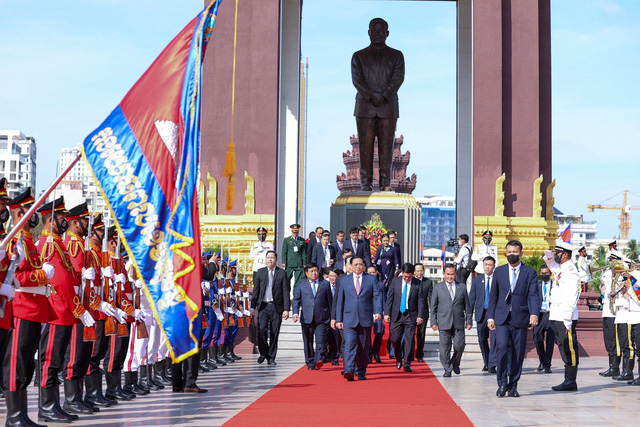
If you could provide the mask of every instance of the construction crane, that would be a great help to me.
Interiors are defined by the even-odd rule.
[[[640,206],[632,206],[628,204],[628,190],[622,191],[623,197],[623,201],[622,205],[605,205],[601,204],[591,205],[587,205],[588,212],[594,212],[595,209],[616,210],[620,211],[621,213],[619,217],[620,223],[619,227],[620,231],[620,238],[623,240],[628,240],[631,223],[630,220],[630,210],[640,210]],[[620,193],[619,193],[612,197],[617,197]]]

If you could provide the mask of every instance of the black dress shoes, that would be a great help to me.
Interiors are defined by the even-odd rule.
[[[489,373],[495,374],[497,372],[495,367],[490,367],[488,370]]]
[[[185,387],[184,390],[185,393],[205,393],[209,391],[206,389],[201,388],[196,385],[195,387]]]
[[[335,366],[339,365],[339,361],[337,360],[333,360],[332,363],[333,366]]]
[[[496,396],[499,397],[504,397],[506,394],[506,387],[504,386],[499,386],[498,390],[496,392]]]
[[[264,362],[265,358],[264,356],[259,356],[257,360],[258,365],[259,364],[262,364]]]
[[[273,366],[277,365],[276,361],[275,360],[271,360],[271,359],[267,361],[268,365],[273,365]]]
[[[366,375],[364,374],[358,374],[357,377],[359,381],[367,380]]]
[[[488,372],[488,368],[485,364],[482,369],[482,372]]]
[[[405,372],[412,372],[412,368],[409,366],[405,366],[404,369]]]
[[[315,369],[313,365],[307,365],[308,370],[313,370]]]
[[[545,367],[544,370],[545,373],[550,373],[548,374],[552,373],[551,368],[549,367]]]
[[[458,375],[460,374],[460,367],[458,362],[454,360],[452,360],[452,364],[453,372]]]
[[[424,363],[424,359],[422,358],[417,358],[416,361],[420,363]]]
[[[400,362],[396,361],[396,366],[397,370],[400,370],[402,367],[402,362]]]
[[[538,373],[539,372],[543,370],[544,368],[543,364],[541,363],[540,363],[537,368]]]
[[[354,377],[353,373],[349,372],[345,372],[344,374],[344,378],[348,381],[354,381]]]
[[[518,391],[517,392],[517,387],[514,386],[509,389],[508,392],[507,392],[510,397],[520,397],[520,395]]]
[[[376,363],[382,363],[381,360],[380,356],[378,354],[374,354],[374,359]]]
[[[443,377],[447,378],[452,376],[450,371],[445,371],[443,375]]]

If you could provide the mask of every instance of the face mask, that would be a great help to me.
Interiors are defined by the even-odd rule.
[[[6,209],[2,209],[4,210],[0,211],[0,221],[1,223],[5,223],[8,221],[10,214],[9,216],[9,211]]]
[[[541,280],[545,282],[548,282],[550,278],[550,275],[546,274],[542,274],[541,276]]]
[[[88,230],[86,226],[85,228],[84,222],[80,220],[78,220],[80,229],[82,230],[82,236],[87,236]]]
[[[510,264],[516,264],[520,259],[520,255],[510,254],[508,256],[507,254],[507,259]]]
[[[64,234],[67,230],[69,225],[66,219],[59,220],[57,216],[55,217],[54,218],[55,224],[58,230],[58,234],[60,235]]]
[[[39,223],[39,216],[36,214],[35,214],[31,216],[27,222],[29,227],[31,228],[35,228]]]
[[[485,244],[485,245],[489,245],[491,243],[492,239],[491,237],[487,237],[483,239],[483,240]]]
[[[554,255],[554,260],[557,264],[561,264],[562,263],[561,256],[557,255]]]
[[[260,234],[259,233],[258,238],[260,242],[264,242],[266,239],[266,235],[262,234]]]

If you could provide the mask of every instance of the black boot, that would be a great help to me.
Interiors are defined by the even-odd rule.
[[[22,419],[22,406],[21,401],[20,392],[7,391],[5,394],[6,405],[7,409],[6,416],[5,426],[13,427],[26,426],[28,425],[26,421]]]
[[[223,355],[221,346],[214,346],[215,360],[216,364],[220,366],[226,366],[226,362],[222,356]]]
[[[159,390],[158,388],[152,385],[149,381],[148,374],[147,365],[140,365],[139,368],[138,375],[140,380],[139,381],[139,386],[144,389],[146,389],[150,391],[155,391]]]
[[[154,382],[159,383],[165,386],[172,385],[171,381],[166,375],[166,363],[167,359],[154,363],[154,371],[155,375],[154,378]]]
[[[90,402],[86,401],[86,399],[84,399],[84,380],[80,378],[77,382],[77,394],[79,403],[90,409],[95,413],[100,411],[99,407],[96,405],[94,405]]]
[[[18,392],[19,393],[21,409],[21,417],[26,426],[33,427],[46,427],[46,425],[37,424],[36,422],[31,420],[28,415],[28,403],[27,390],[23,389]]]
[[[613,370],[614,356],[609,355],[609,365],[608,369],[604,371],[599,373],[600,376],[608,377],[613,375]]]
[[[56,405],[56,394],[54,389],[58,387],[57,385],[53,387],[40,388],[41,397],[38,415],[38,419],[52,422],[71,423],[73,418],[65,416],[65,415],[57,410]]]
[[[634,376],[633,371],[635,363],[635,359],[634,358],[624,359],[624,365],[622,374],[616,378],[616,380],[621,381],[632,381],[634,380]]]
[[[242,360],[242,357],[238,356],[234,353],[234,345],[233,343],[228,346],[230,357],[236,360]]]
[[[203,373],[210,372],[210,370],[206,363],[206,351],[205,351],[201,349],[199,353],[199,360],[198,369],[200,373]]]
[[[102,392],[102,374],[98,373],[99,374],[93,374],[85,377],[85,383],[86,389],[85,402],[95,407],[101,406],[102,407],[109,407],[117,404],[117,401],[108,399],[105,398]]]
[[[77,380],[64,380],[64,389],[65,399],[62,407],[65,412],[72,414],[92,414],[93,410],[86,407],[79,402]]]
[[[164,389],[164,385],[160,382],[155,381],[154,370],[154,365],[146,365],[148,382],[150,386],[154,385],[155,389],[153,390],[159,390]]]
[[[124,372],[124,377],[125,383],[122,388],[123,392],[131,394],[140,395],[146,395],[150,392],[139,387],[138,382],[138,375],[137,370],[133,372]]]
[[[164,366],[164,373],[167,379],[171,382],[173,377],[173,373],[172,366],[173,364],[171,359],[167,358],[163,360]]]
[[[79,416],[75,414],[71,414],[66,412],[62,407],[60,404],[60,389],[58,385],[57,385],[52,389],[54,389],[55,397],[55,410],[59,413],[66,417],[70,417],[72,421],[78,420]]]
[[[214,346],[210,346],[207,350],[208,354],[208,359],[207,363],[208,365],[211,369],[215,369],[217,368],[217,364],[215,360],[215,350]]]
[[[0,384],[0,398],[5,398],[4,387],[3,389],[2,384]]]
[[[229,353],[228,346],[223,346],[221,347],[222,351],[222,356],[224,360],[228,363],[234,363],[235,361],[236,360],[232,358]]]
[[[106,372],[106,377],[107,389],[105,395],[106,399],[128,401],[133,399],[136,396],[131,394],[126,394],[122,391],[120,383],[120,371],[115,371],[111,372]]]
[[[614,355],[613,358],[613,363],[611,375],[606,375],[614,379],[616,379],[620,374],[620,368],[621,356]]]
[[[169,359],[165,359],[160,362],[155,363],[157,364],[160,363],[160,375],[161,379],[165,386],[166,385],[172,385],[172,381],[169,375],[171,370],[170,367]]]
[[[635,380],[628,382],[629,385],[638,386],[640,386],[640,361],[639,359],[638,368],[638,376]]]
[[[565,379],[563,383],[557,386],[552,387],[552,390],[557,391],[577,391],[577,385],[576,380],[577,376],[577,372],[578,366],[565,366]]]

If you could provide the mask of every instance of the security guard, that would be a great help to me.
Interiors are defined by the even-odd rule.
[[[257,230],[258,241],[253,244],[250,251],[250,256],[253,260],[253,266],[252,270],[255,278],[255,273],[261,268],[266,267],[266,256],[267,252],[275,249],[272,243],[266,241],[267,235],[267,229],[261,226]]]
[[[291,232],[291,236],[284,239],[283,240],[281,255],[283,266],[286,272],[287,278],[290,282],[292,277],[294,277],[294,283],[292,287],[294,294],[298,283],[304,279],[304,267],[306,259],[306,245],[304,239],[299,237],[300,224],[293,224],[290,226]]]
[[[570,244],[559,240],[556,244],[554,251],[554,263],[548,262],[550,269],[555,274],[555,281],[552,285],[550,293],[550,311],[549,318],[552,322],[559,351],[565,366],[564,382],[551,388],[555,391],[577,391],[576,381],[579,359],[576,329],[578,314],[577,305],[581,289],[578,272],[576,267],[571,260],[572,253],[574,249]]]

